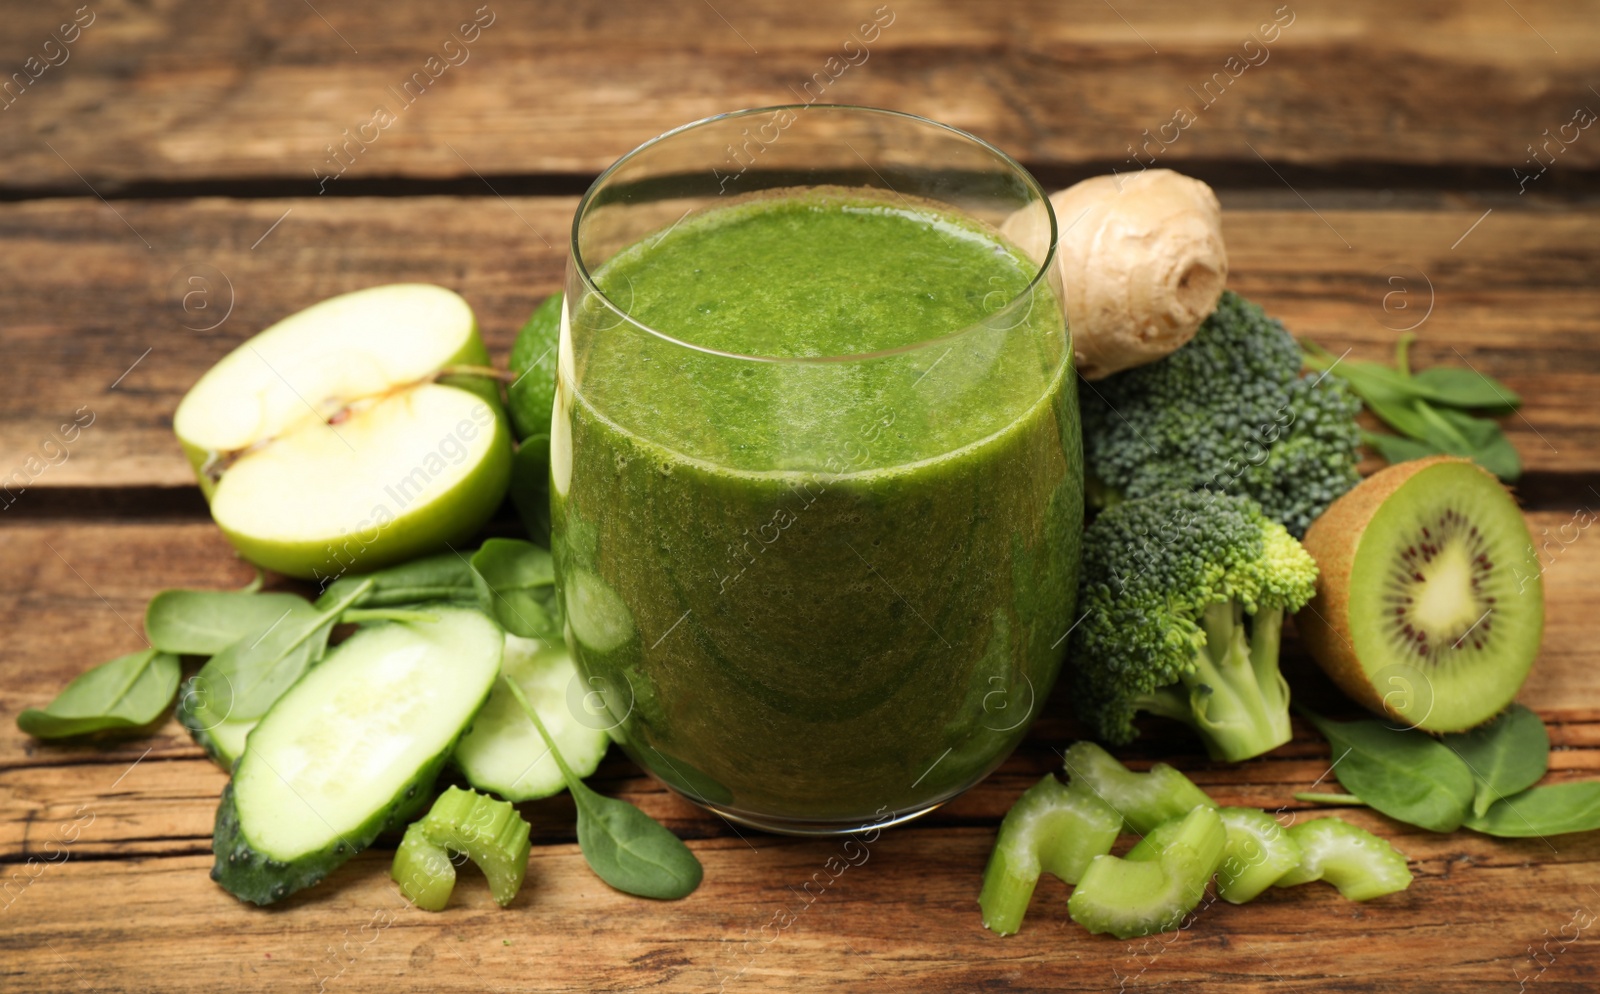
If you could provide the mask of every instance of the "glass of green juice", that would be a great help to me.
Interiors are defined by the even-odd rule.
[[[1054,251],[1057,224],[1044,191],[1019,163],[976,137],[912,115],[868,108],[812,105],[751,109],[686,125],[637,148],[600,175],[576,209],[566,286],[551,437],[552,544],[568,642],[580,667],[583,720],[599,721],[642,767],[693,801],[742,824],[790,834],[841,834],[915,818],[977,783],[1012,751],[1053,685],[1073,615],[1083,503],[1076,383]]]

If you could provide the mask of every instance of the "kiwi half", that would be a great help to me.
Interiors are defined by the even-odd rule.
[[[1533,540],[1513,496],[1490,474],[1464,458],[1441,456],[1396,464],[1374,475],[1335,502],[1310,528],[1302,542],[1319,565],[1318,594],[1296,616],[1297,628],[1315,660],[1356,702],[1407,725],[1441,733],[1466,729],[1490,719],[1512,701],[1527,676],[1540,645],[1545,612],[1538,564],[1528,562]]]

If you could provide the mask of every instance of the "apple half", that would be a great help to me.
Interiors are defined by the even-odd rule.
[[[425,284],[392,284],[339,295],[285,318],[245,342],[210,369],[185,396],[174,415],[174,428],[220,528],[247,559],[290,576],[320,580],[381,567],[472,537],[499,506],[507,490],[512,454],[509,427],[493,380],[449,373],[449,367],[490,365],[472,311],[462,298],[446,288]]]

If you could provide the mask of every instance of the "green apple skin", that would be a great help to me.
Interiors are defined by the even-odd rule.
[[[289,542],[264,540],[220,526],[221,530],[244,557],[259,566],[290,576],[326,584],[344,574],[366,572],[469,541],[500,507],[509,487],[512,459],[511,433],[507,416],[496,398],[489,405],[495,416],[490,454],[470,473],[433,501],[402,513],[386,525],[345,536],[335,542]],[[474,359],[464,358],[458,361],[479,363]]]

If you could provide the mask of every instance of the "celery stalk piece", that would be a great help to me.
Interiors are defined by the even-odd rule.
[[[1197,806],[1215,807],[1214,802],[1198,787],[1176,769],[1166,764],[1156,763],[1147,773],[1136,773],[1129,770],[1097,744],[1081,740],[1065,751],[1065,768],[1071,776],[1071,789],[1094,794],[1120,814],[1130,828],[1142,835],[1149,833],[1162,824],[1183,817]]]
[[[1218,894],[1230,903],[1241,904],[1251,900],[1302,863],[1302,849],[1291,834],[1270,814],[1258,808],[1226,807],[1218,810],[1228,836],[1223,862],[1217,873]]]
[[[531,846],[530,827],[510,803],[468,790],[452,786],[438,798],[427,814],[408,829],[391,871],[407,897],[426,910],[441,910],[448,899],[456,876],[447,854],[453,852],[465,854],[486,874],[494,900],[504,908],[514,899],[523,882]],[[444,855],[441,867],[438,855]]]
[[[453,890],[456,878],[455,868],[446,849],[431,842],[422,823],[416,822],[409,826],[397,850],[391,869],[391,875],[406,898],[419,908],[430,911],[440,911],[444,909]]]
[[[1123,859],[1104,854],[1093,859],[1068,901],[1072,919],[1093,933],[1109,933],[1124,939],[1172,930],[1198,905],[1214,872],[1223,860],[1227,832],[1214,806],[1198,805],[1181,819],[1161,827],[1156,840],[1146,839]]]
[[[985,926],[1003,936],[1018,932],[1041,872],[1047,872],[1070,884],[1075,884],[1094,857],[1109,853],[1121,829],[1122,817],[1092,794],[1069,789],[1049,773],[1024,793],[1005,816],[985,874],[979,900]]]
[[[1276,886],[1288,887],[1322,879],[1336,887],[1346,899],[1361,901],[1404,890],[1410,885],[1412,878],[1404,856],[1385,841],[1358,827],[1336,818],[1322,818],[1291,827],[1287,832],[1303,849],[1301,864],[1276,881]]]

